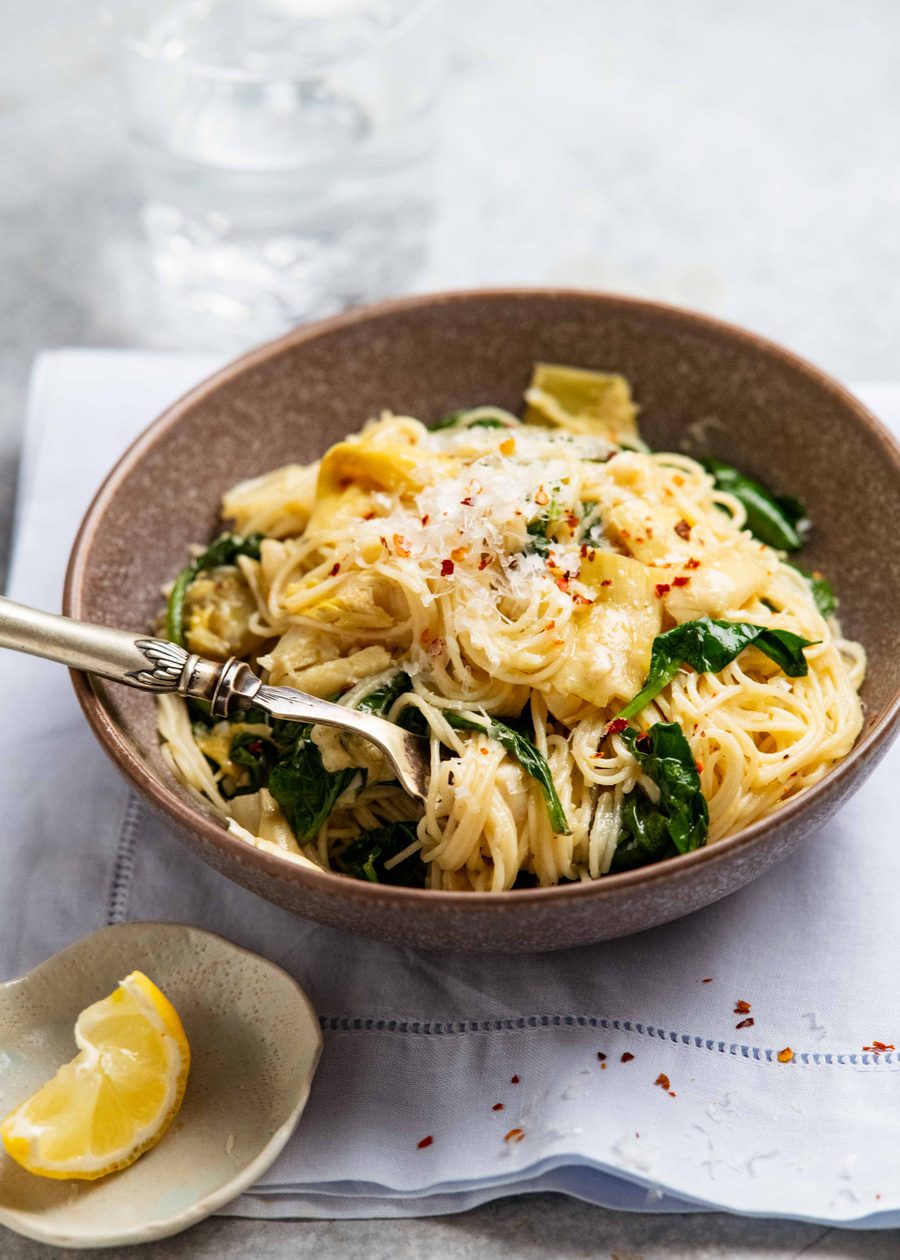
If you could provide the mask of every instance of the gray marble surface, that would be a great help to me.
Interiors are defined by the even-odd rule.
[[[429,264],[415,284],[421,290],[482,284],[572,284],[656,297],[719,314],[780,340],[847,380],[897,379],[900,320],[900,82],[893,60],[900,33],[900,8],[880,0],[722,5],[715,0],[635,0],[451,0],[452,76],[444,107],[437,215]],[[136,200],[95,6],[80,0],[5,0],[0,55],[0,578],[6,550],[28,373],[36,352],[60,344],[228,349],[220,330],[180,319],[153,293],[135,224]],[[608,1257],[623,1260],[822,1257],[831,1260],[887,1260],[900,1254],[898,1234],[849,1233],[798,1223],[735,1219],[722,1215],[644,1217],[598,1210],[555,1195],[505,1200],[456,1217],[417,1221],[269,1222],[215,1219],[176,1239],[143,1248],[145,1257],[404,1257]],[[0,1231],[1,1260],[31,1260],[51,1250]]]

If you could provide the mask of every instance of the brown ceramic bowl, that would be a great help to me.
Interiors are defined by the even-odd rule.
[[[160,759],[151,697],[75,675],[75,688],[88,720],[111,757],[198,857],[262,896],[309,918],[398,943],[429,948],[511,951],[550,950],[632,933],[687,913],[741,887],[800,844],[865,780],[890,744],[900,705],[900,551],[878,544],[900,534],[900,450],[864,407],[829,378],[789,353],[751,334],[684,311],[635,300],[582,292],[521,290],[446,294],[392,302],[300,329],[228,366],[171,407],[127,451],[99,490],[76,539],[66,583],[65,608],[71,616],[132,630],[150,627],[160,607],[160,586],[182,565],[187,543],[214,536],[221,494],[231,484],[289,461],[309,461],[384,406],[431,422],[453,408],[490,401],[517,410],[535,359],[622,371],[633,382],[645,435],[653,447],[714,454],[805,500],[816,528],[803,562],[826,569],[840,592],[844,625],[869,651],[865,730],[851,755],[819,785],[771,817],[701,851],[592,883],[499,894],[458,894],[385,887],[303,868],[234,839],[181,789]],[[691,442],[688,426],[699,419],[718,421],[705,452]]]

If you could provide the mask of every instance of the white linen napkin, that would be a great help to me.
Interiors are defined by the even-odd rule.
[[[226,1209],[235,1214],[263,1217],[413,1216],[456,1211],[504,1194],[553,1188],[608,1207],[676,1211],[713,1209],[869,1227],[900,1225],[900,1149],[895,1139],[900,1100],[900,1055],[863,1050],[875,1041],[900,1043],[900,990],[892,928],[900,876],[896,792],[900,750],[895,751],[853,800],[797,854],[742,891],[688,918],[628,939],[545,956],[489,957],[416,952],[365,941],[295,918],[232,884],[189,854],[141,804],[101,753],[78,711],[64,670],[49,663],[2,652],[0,660],[4,752],[0,762],[0,803],[5,821],[0,879],[0,975],[14,976],[86,932],[126,919],[178,919],[207,927],[273,958],[300,979],[321,1017],[326,1047],[309,1106],[290,1145],[257,1187]],[[104,351],[61,351],[42,356],[34,373],[10,596],[53,610],[58,609],[65,561],[79,519],[102,475],[130,439],[168,402],[216,365],[207,357]],[[900,428],[900,385],[860,389],[879,413]],[[738,1001],[750,1002],[753,1026],[738,1030]],[[795,1050],[793,1063],[776,1060],[785,1045]]]

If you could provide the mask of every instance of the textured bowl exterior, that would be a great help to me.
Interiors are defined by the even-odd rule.
[[[860,403],[829,378],[784,350],[741,330],[678,309],[636,300],[575,291],[513,290],[447,294],[385,303],[299,330],[236,361],[176,403],[126,452],[97,494],[73,546],[64,605],[71,616],[130,629],[146,629],[159,611],[159,588],[182,565],[187,543],[213,536],[222,492],[235,482],[291,461],[307,462],[384,407],[431,422],[455,407],[491,402],[517,410],[535,359],[619,371],[631,379],[651,447],[718,456],[805,500],[816,527],[803,563],[826,569],[838,588],[845,631],[863,642],[869,655],[865,730],[852,754],[817,787],[767,820],[695,853],[593,883],[500,894],[457,894],[383,887],[306,869],[234,839],[175,783],[159,755],[152,698],[73,675],[76,692],[91,725],[109,754],[193,851],[224,874],[274,902],[311,919],[405,945],[485,951],[544,951],[630,934],[698,909],[753,880],[823,823],[872,771],[896,732],[900,695],[900,552],[877,544],[900,533],[900,450]]]

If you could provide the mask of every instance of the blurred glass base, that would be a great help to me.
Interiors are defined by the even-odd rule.
[[[212,334],[217,324],[226,338],[231,330],[247,341],[269,338],[298,323],[328,315],[354,305],[402,293],[409,289],[424,266],[432,214],[430,202],[421,198],[428,174],[419,164],[414,188],[398,189],[396,180],[382,180],[377,188],[350,198],[343,209],[335,206],[317,215],[315,224],[300,225],[290,230],[268,232],[230,221],[223,209],[190,216],[174,206],[152,201],[144,206],[141,216],[156,280],[165,288],[164,303],[203,319]]]
[[[233,333],[246,343],[273,336],[297,323],[408,290],[422,266],[432,211],[436,104],[443,76],[444,51],[439,0],[130,0],[110,19],[118,40],[112,49],[126,108],[133,171],[142,196],[141,220],[157,282],[170,291],[163,304],[220,329],[223,344]]]

